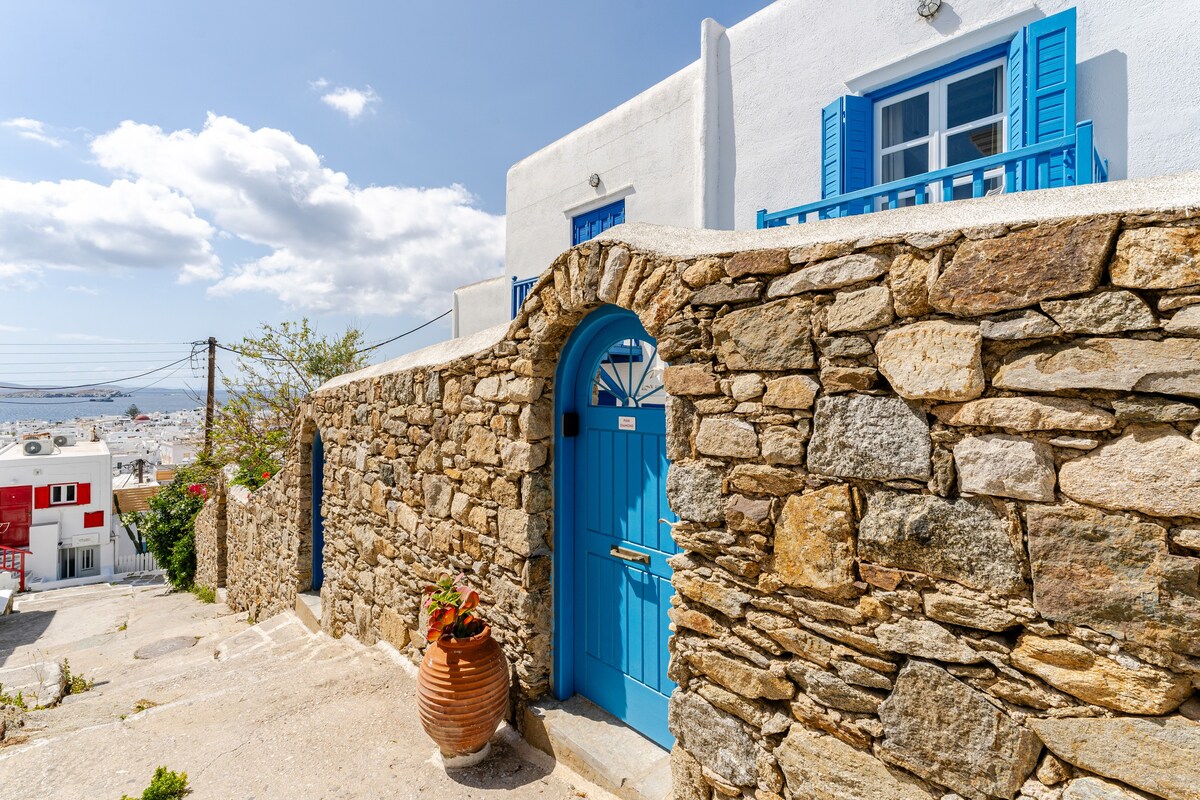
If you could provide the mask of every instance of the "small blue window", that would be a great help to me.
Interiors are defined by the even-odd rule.
[[[577,245],[591,239],[610,228],[623,223],[625,219],[625,201],[623,199],[594,210],[573,217],[572,224],[572,246]]]

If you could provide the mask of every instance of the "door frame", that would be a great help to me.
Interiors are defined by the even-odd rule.
[[[311,574],[309,591],[320,592],[323,585],[324,573],[323,553],[325,540],[324,531],[324,520],[322,512],[324,489],[324,468],[325,458],[323,442],[319,429],[314,434],[311,450],[309,484],[311,513],[310,511],[309,537],[311,542]]]
[[[594,334],[615,319],[632,315],[632,311],[613,305],[604,305],[588,314],[575,328],[563,347],[555,374],[554,403],[553,489],[554,493],[552,573],[553,601],[551,690],[556,699],[565,700],[576,694],[574,682],[574,658],[570,627],[574,618],[575,498],[573,489],[575,482],[575,463],[578,437],[563,437],[563,418],[565,413],[582,413],[576,406],[576,390],[581,370],[589,370],[595,365],[583,364],[583,355]]]

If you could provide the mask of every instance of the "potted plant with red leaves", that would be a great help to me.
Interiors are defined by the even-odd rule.
[[[419,670],[417,699],[420,718],[424,729],[437,745],[445,759],[473,763],[486,756],[490,739],[507,711],[509,688],[508,668],[503,652],[491,635],[491,629],[478,614],[479,594],[465,584],[465,577],[444,575],[435,585],[426,587],[424,607],[428,617],[426,639],[429,644]]]

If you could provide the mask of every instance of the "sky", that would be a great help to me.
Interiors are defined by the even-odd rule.
[[[187,355],[189,342],[213,336],[232,345],[261,325],[307,317],[325,334],[356,324],[373,343],[406,331],[450,309],[452,288],[503,272],[505,175],[510,165],[677,71],[698,57],[700,21],[708,16],[730,26],[770,3],[766,0],[612,0],[601,7],[562,0],[314,2],[307,0],[187,3],[48,0],[0,6],[0,383],[68,385],[131,376]],[[374,362],[450,336],[449,318],[373,353]],[[196,384],[199,364],[184,363],[131,383]]]

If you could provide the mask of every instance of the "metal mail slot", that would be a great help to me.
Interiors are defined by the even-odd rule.
[[[635,551],[616,545],[612,545],[610,549],[610,555],[630,562],[646,564],[650,564],[650,555]]]

